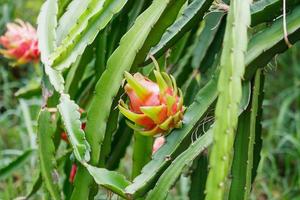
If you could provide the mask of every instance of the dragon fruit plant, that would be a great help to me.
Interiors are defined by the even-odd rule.
[[[4,49],[1,49],[0,52],[3,56],[9,59],[13,60],[12,63],[14,65],[19,65],[26,64],[30,62],[39,62],[40,52],[38,48],[38,40],[36,31],[34,27],[29,23],[18,19],[13,23],[7,23],[7,30],[4,35],[0,37],[0,45],[2,45]]]
[[[176,194],[185,195],[186,199],[224,200],[227,196],[232,200],[249,198],[260,157],[261,146],[256,144],[261,144],[261,126],[264,74],[262,69],[275,55],[284,51],[292,44],[300,40],[300,1],[292,1],[285,6],[284,22],[282,17],[282,0],[263,0],[252,2],[245,0],[219,1],[207,0],[84,0],[46,0],[40,10],[37,31],[29,24],[19,20],[7,25],[7,31],[0,39],[3,48],[0,53],[19,64],[38,61],[40,56],[43,67],[43,77],[42,81],[43,103],[37,122],[37,153],[39,160],[40,181],[35,184],[33,195],[42,185],[51,199],[85,200],[90,199],[110,199],[112,195],[127,199],[161,200]],[[183,172],[190,179],[189,184],[183,183],[176,187]],[[200,174],[202,178],[198,179],[190,174]],[[60,140],[62,131],[66,133],[62,136],[66,143]],[[80,113],[78,108],[83,108],[86,112]],[[187,193],[181,193],[182,186]],[[283,33],[283,23],[287,32]],[[169,192],[173,187],[176,192]]]

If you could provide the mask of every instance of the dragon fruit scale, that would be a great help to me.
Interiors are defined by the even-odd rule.
[[[154,82],[138,72],[133,75],[125,71],[125,78],[127,82],[125,86],[125,91],[129,98],[129,102],[128,106],[123,100],[119,100],[119,109],[122,114],[131,121],[126,124],[142,135],[149,136],[167,135],[172,129],[181,127],[184,112],[186,108],[184,107],[182,94],[181,90],[177,87],[175,79],[171,76],[164,72],[160,73],[159,68],[153,71],[157,82]]]

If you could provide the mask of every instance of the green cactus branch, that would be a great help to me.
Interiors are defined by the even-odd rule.
[[[126,198],[126,196],[124,192],[124,188],[130,184],[130,183],[125,177],[117,172],[111,171],[106,170],[108,169],[94,167],[90,165],[86,165],[86,167],[89,172],[93,177],[96,183],[114,192],[124,198]]]
[[[58,185],[59,181],[58,179],[59,179],[58,173],[56,168],[57,166],[55,158],[55,147],[53,141],[53,137],[55,132],[56,126],[55,122],[52,121],[50,112],[46,110],[42,110],[39,115],[38,124],[38,131],[37,131],[39,150],[40,165],[42,177],[44,184],[52,199],[57,200],[62,199],[60,194]]]
[[[80,120],[80,116],[79,107],[74,101],[70,100],[70,99],[69,95],[63,94],[61,94],[60,100],[60,104],[58,105],[58,109],[62,117],[68,136],[68,138],[72,146],[74,154],[76,158],[79,162],[88,162],[90,159],[90,147],[85,138],[85,134],[83,130],[82,129],[82,125]]]
[[[234,141],[238,118],[238,106],[241,100],[242,94],[242,86],[241,82],[244,74],[245,64],[244,59],[247,48],[247,29],[250,24],[250,7],[248,1],[240,0],[233,0],[231,3],[227,19],[227,24],[224,39],[220,65],[221,70],[218,82],[218,89],[219,95],[216,107],[215,116],[215,123],[213,129],[214,137],[212,149],[209,162],[210,168],[206,185],[206,200],[221,200],[224,198],[225,188],[232,158],[233,143]]]
[[[282,11],[283,1],[281,0],[261,0],[256,2],[251,5],[251,26],[254,26],[260,23],[269,22],[271,22],[279,16],[282,15]],[[293,9],[296,5],[299,5],[300,1],[298,0],[289,0],[287,6],[287,11],[289,11]]]
[[[38,24],[37,33],[39,40],[39,48],[41,52],[41,60],[44,65],[44,70],[47,75],[48,76],[51,83],[54,87],[57,92],[62,92],[64,89],[64,80],[60,72],[57,71],[51,68],[49,64],[49,57],[56,47],[56,34],[55,30],[57,25],[57,15],[58,9],[57,4],[57,0],[47,0],[43,5],[41,9],[40,13],[38,17]]]
[[[175,159],[165,171],[159,179],[156,184],[153,190],[150,191],[147,195],[146,200],[150,200],[154,199],[157,200],[161,200],[165,199],[171,187],[175,182],[183,171],[184,167],[188,166],[193,160],[211,144],[213,139],[212,130],[208,130],[203,136],[201,136],[189,146],[190,147],[186,150]]]
[[[260,32],[259,32],[252,37],[249,43],[248,48],[246,59],[246,64],[247,66],[245,74],[245,79],[250,80],[255,73],[257,68],[265,66],[275,55],[281,53],[287,49],[289,49],[283,38],[284,35],[282,27],[282,18],[276,20],[272,26],[267,28]],[[287,15],[286,22],[289,41],[293,44],[300,40],[300,6],[298,6],[293,9],[289,15]]]
[[[152,152],[153,138],[141,135],[139,133],[135,132],[134,135],[134,140],[133,153],[132,160],[133,158],[132,171],[132,179],[133,179],[138,175],[142,172],[141,171],[145,164],[146,164],[151,160]],[[140,153],[143,152],[142,154]]]
[[[211,6],[212,0],[196,0],[187,6],[182,15],[175,23],[170,26],[166,32],[162,37],[160,41],[156,46],[152,48],[149,54],[154,56],[155,57],[160,57],[168,48],[176,43],[178,39],[182,37],[184,33],[185,33],[193,27],[193,26],[201,21],[205,13],[209,8]],[[144,64],[150,63],[151,59],[148,57],[145,62]]]
[[[263,99],[264,79],[264,75],[262,71],[262,69],[258,69],[255,75],[255,77],[253,89],[253,93],[251,109],[250,125],[249,130],[250,134],[249,135],[248,154],[247,159],[246,178],[245,191],[244,200],[248,200],[250,196],[251,187],[253,180],[252,181],[253,175],[253,165],[254,161],[254,157],[259,157],[259,155],[255,154],[254,147],[256,139],[256,135],[260,135],[259,132],[261,132],[261,126],[260,122],[262,111],[261,113]]]
[[[239,122],[238,126],[237,135],[234,146],[234,157],[232,165],[232,178],[231,185],[229,193],[229,199],[249,199],[249,194],[253,180],[253,175],[252,173],[256,171],[258,162],[253,160],[259,160],[260,156],[260,147],[254,142],[260,140],[259,135],[260,138],[261,128],[261,123],[260,125],[263,94],[263,73],[261,69],[259,69],[256,74],[252,90],[252,102],[239,118]]]
[[[76,23],[82,14],[87,8],[91,0],[82,1],[80,0],[72,0],[68,5],[66,10],[63,14],[59,19],[58,21],[58,25],[56,29],[57,39],[56,44],[58,45],[62,44],[61,43],[66,37],[69,33],[72,27],[74,27]]]

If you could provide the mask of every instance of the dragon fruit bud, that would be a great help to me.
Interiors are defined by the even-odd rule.
[[[156,79],[156,83],[139,73],[132,75],[125,71],[125,78],[127,82],[125,86],[125,91],[129,98],[129,105],[127,105],[121,99],[118,106],[121,113],[132,122],[126,122],[129,126],[143,135],[149,136],[162,135],[169,133],[172,129],[181,127],[182,123],[183,115],[185,108],[183,105],[183,99],[181,90],[177,88],[176,82],[174,78],[163,72],[162,73],[158,70],[154,70],[154,74]]]
[[[0,43],[4,49],[0,49],[0,53],[5,57],[16,61],[12,65],[20,65],[25,64],[31,62],[39,62],[40,52],[38,48],[38,41],[37,34],[35,28],[30,24],[21,20],[16,20],[16,23],[7,23],[7,30],[4,35],[0,37]]]
[[[152,150],[152,154],[156,153],[159,148],[161,148],[162,144],[163,146],[165,142],[165,137],[163,136],[156,138],[153,145]]]
[[[61,135],[61,139],[65,141],[67,143],[69,143],[68,136],[66,132],[62,132]],[[85,130],[86,124],[87,123],[82,123],[81,128],[83,130]]]
[[[69,177],[69,182],[72,183],[74,182],[75,176],[77,171],[77,167],[78,168],[76,164],[72,164],[72,166]]]

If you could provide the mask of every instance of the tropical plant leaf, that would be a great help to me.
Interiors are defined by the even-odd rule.
[[[111,171],[106,170],[108,169],[102,168],[98,168],[90,165],[86,165],[86,167],[89,172],[94,179],[96,183],[110,190],[124,198],[126,198],[126,196],[124,192],[125,187],[129,185],[130,183],[125,177],[117,172]]]
[[[55,51],[51,56],[51,63],[55,69],[62,70],[68,68],[71,64],[75,62],[78,56],[82,54],[87,46],[93,42],[100,30],[106,27],[114,15],[120,11],[123,7],[126,4],[127,0],[100,0],[102,1],[95,0],[91,1],[90,9],[86,9],[86,10],[78,20],[78,21],[69,34],[62,42],[61,44]]]
[[[74,101],[70,100],[70,97],[66,94],[61,94],[60,100],[60,104],[58,105],[58,109],[62,117],[63,123],[64,121],[65,129],[67,130],[68,138],[72,146],[76,159],[81,162],[85,162],[89,161],[90,157],[90,153],[89,152],[90,148],[85,138],[85,134],[83,130],[82,129],[82,125],[80,119],[79,107]]]
[[[0,179],[3,179],[11,175],[15,170],[24,165],[25,162],[34,154],[35,150],[31,149],[29,149],[25,151],[19,156],[14,160],[7,165],[1,168],[0,171]]]
[[[214,142],[210,156],[209,164],[210,168],[206,185],[206,200],[221,200],[224,198],[225,186],[230,168],[232,158],[231,154],[233,146],[238,119],[239,105],[242,98],[242,78],[244,74],[245,64],[245,53],[247,49],[247,29],[250,24],[250,6],[248,1],[240,0],[231,1],[229,12],[227,16],[227,24],[224,38],[223,49],[220,62],[220,66],[221,70],[218,82],[218,90],[219,94],[215,112],[215,124],[213,128]]]
[[[51,84],[52,84],[56,91],[61,92],[64,90],[64,80],[61,74],[57,71],[51,68],[49,64],[49,57],[50,55],[56,47],[56,36],[55,29],[57,25],[57,15],[58,9],[57,4],[57,0],[47,0],[43,5],[41,9],[40,13],[38,17],[38,24],[37,33],[39,41],[39,49],[41,53],[41,60],[44,65],[44,70],[47,75],[49,78]]]
[[[148,193],[146,200],[150,200],[154,199],[157,200],[161,200],[166,199],[167,193],[168,195],[169,190],[173,185],[183,171],[185,167],[189,165],[197,156],[211,144],[213,139],[212,130],[209,130],[203,135],[190,145],[188,149],[178,156],[165,171],[161,176],[157,182],[153,190]]]
[[[37,137],[38,135],[38,151],[40,162],[40,168],[43,180],[44,185],[49,193],[52,199],[57,200],[61,198],[58,186],[59,180],[58,174],[56,170],[55,147],[53,141],[53,137],[55,133],[56,128],[56,124],[51,119],[51,115],[49,111],[45,110],[41,110],[38,120]]]

